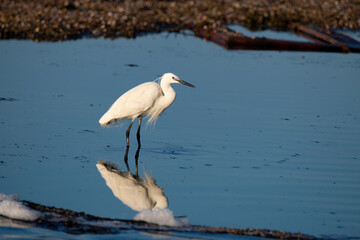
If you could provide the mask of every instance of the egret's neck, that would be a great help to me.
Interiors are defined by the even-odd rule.
[[[176,95],[176,93],[169,83],[164,83],[162,81],[160,85],[163,92],[163,98],[164,104],[169,104],[165,107],[167,107],[172,104],[172,103],[175,99]]]

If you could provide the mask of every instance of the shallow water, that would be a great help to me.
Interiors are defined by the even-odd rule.
[[[282,31],[276,31],[267,29],[265,30],[259,30],[253,31],[243,26],[235,24],[236,25],[229,25],[229,28],[235,31],[237,31],[243,34],[248,37],[256,38],[256,37],[260,38],[264,37],[265,38],[281,40],[295,41],[302,42],[310,42],[306,38],[299,36],[292,32]]]
[[[285,52],[269,51],[228,51],[208,42],[189,36],[169,34],[158,34],[127,40],[88,39],[54,43],[37,43],[30,41],[0,41],[0,97],[5,98],[0,101],[0,192],[7,194],[18,193],[20,198],[43,204],[66,208],[104,217],[132,219],[137,213],[114,196],[96,168],[96,163],[100,160],[116,164],[123,172],[127,169],[124,163],[126,121],[121,127],[101,128],[97,121],[117,97],[130,88],[145,81],[151,81],[169,71],[198,87],[195,89],[176,85],[177,98],[174,103],[158,120],[154,127],[143,125],[139,161],[139,176],[144,177],[144,172],[151,174],[168,199],[170,208],[176,216],[186,216],[190,223],[215,226],[266,228],[326,236],[360,236],[360,56],[355,54]],[[134,123],[130,141],[129,168],[135,173],[134,155],[137,148]],[[23,230],[0,227],[1,236],[14,231],[21,235]],[[66,236],[48,230],[47,234],[61,238]]]

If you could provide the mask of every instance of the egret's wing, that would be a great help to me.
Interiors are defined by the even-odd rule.
[[[119,113],[124,114],[130,118],[135,118],[140,115],[144,114],[153,106],[155,102],[162,94],[160,86],[154,82],[148,82],[140,85],[130,90],[123,95],[122,104],[122,108]]]
[[[112,120],[118,119],[135,118],[145,113],[153,106],[155,102],[162,94],[161,88],[157,83],[153,82],[146,82],[131,89],[118,98],[110,108],[104,115],[100,120],[100,123],[106,123]]]

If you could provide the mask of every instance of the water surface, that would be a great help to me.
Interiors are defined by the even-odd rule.
[[[198,87],[194,89],[179,85],[173,86],[177,93],[176,101],[158,120],[155,126],[143,126],[141,138],[142,142],[139,159],[139,176],[144,177],[146,172],[154,178],[168,199],[170,208],[176,216],[186,216],[190,223],[215,226],[267,228],[318,235],[360,236],[360,81],[360,56],[353,54],[262,51],[228,51],[208,42],[189,36],[169,34],[159,34],[128,40],[87,39],[54,43],[37,43],[30,41],[0,41],[0,97],[4,98],[0,102],[0,191],[6,194],[18,193],[20,198],[43,204],[66,208],[104,217],[132,219],[137,213],[114,196],[96,168],[96,163],[101,160],[115,164],[123,171],[127,169],[123,161],[125,150],[125,132],[129,121],[116,128],[101,128],[97,120],[123,92],[140,83],[153,80],[166,72],[172,72]],[[130,140],[129,167],[135,173],[134,155],[137,148],[135,133],[138,124],[134,124]],[[2,234],[8,233],[9,228],[1,228]]]

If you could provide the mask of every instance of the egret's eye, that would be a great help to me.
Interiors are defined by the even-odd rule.
[[[172,78],[173,79],[175,79],[174,75]]]

